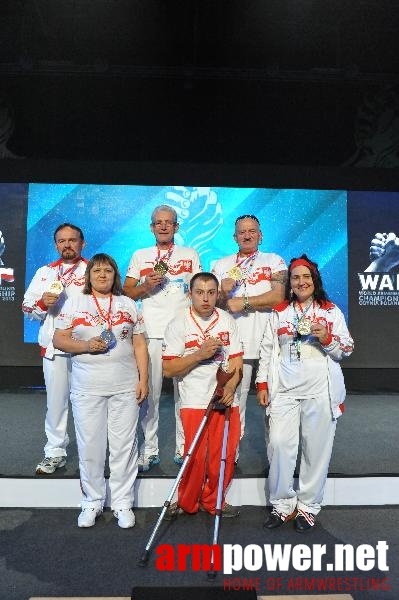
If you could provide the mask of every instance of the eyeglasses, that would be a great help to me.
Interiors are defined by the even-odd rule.
[[[260,224],[259,220],[258,219],[255,215],[247,214],[240,216],[235,220],[235,224],[237,224],[238,221],[249,218],[255,221],[259,224]]]
[[[176,222],[169,220],[165,220],[163,221],[159,220],[152,223],[152,225],[156,227],[160,227],[164,225],[169,226],[173,226],[177,224]]]

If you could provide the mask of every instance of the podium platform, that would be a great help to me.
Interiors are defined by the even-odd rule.
[[[390,505],[399,503],[399,437],[396,432],[399,421],[399,394],[373,395],[348,394],[344,416],[339,419],[326,489],[324,504],[333,506],[346,505]],[[46,398],[44,389],[3,390],[0,394],[0,507],[50,507],[57,508],[78,506],[80,501],[78,458],[71,410],[68,429],[70,438],[67,466],[48,476],[35,476],[35,467],[43,456]],[[264,411],[257,405],[255,393],[251,393],[248,398],[245,436],[240,445],[240,457],[227,500],[233,504],[261,506],[266,505],[268,468],[266,454]],[[173,397],[169,392],[161,396],[159,437],[161,462],[147,473],[139,474],[136,485],[135,505],[139,507],[161,506],[178,472],[178,467],[174,463],[174,414]]]

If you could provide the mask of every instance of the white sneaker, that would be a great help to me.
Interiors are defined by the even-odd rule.
[[[181,465],[182,465],[184,461],[184,457],[180,452],[176,451],[174,458],[174,463],[180,466]]]
[[[141,455],[140,455],[138,459],[138,471],[141,472],[145,472],[151,469],[151,467],[159,464],[160,463],[160,459],[158,455],[145,456]]]
[[[117,518],[119,527],[124,528],[130,528],[134,526],[135,524],[135,517],[134,513],[132,509],[120,509],[114,511],[114,516]]]
[[[98,508],[83,508],[78,518],[78,527],[86,528],[94,526],[97,517],[101,515],[102,511]]]
[[[61,456],[59,457],[46,457],[37,465],[36,470],[36,474],[50,474],[55,473],[56,469],[64,467],[66,463],[66,456]]]

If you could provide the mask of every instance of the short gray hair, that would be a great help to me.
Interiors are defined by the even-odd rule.
[[[161,211],[166,211],[170,212],[173,216],[173,219],[175,223],[177,223],[178,217],[177,213],[174,208],[168,205],[165,204],[155,207],[151,215],[151,221],[153,225],[155,221],[156,214]]]

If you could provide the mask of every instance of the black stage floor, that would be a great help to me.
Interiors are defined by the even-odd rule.
[[[148,567],[143,569],[136,564],[147,542],[159,509],[147,508],[136,509],[136,526],[130,530],[121,530],[108,509],[94,527],[84,531],[75,525],[79,509],[52,509],[0,508],[0,600],[26,600],[33,596],[116,596],[129,597],[133,586],[202,586],[205,600],[209,586],[220,586],[229,577],[221,573],[211,582],[202,571],[159,571],[155,564],[155,549],[161,542],[177,548],[177,544],[211,543],[214,520],[203,512],[193,516],[183,515],[174,522],[162,524]],[[350,593],[355,600],[397,600],[399,596],[399,506],[323,507],[316,528],[307,535],[298,535],[290,524],[274,532],[263,531],[264,507],[243,505],[239,519],[222,520],[219,540],[221,544],[259,545],[268,544],[273,548],[304,545],[310,548],[317,544],[326,544],[327,558],[319,571],[312,568],[302,571],[289,566],[287,571],[262,568],[258,571],[240,569],[232,575],[239,581],[260,578],[259,595],[287,594],[290,577],[305,585],[305,579],[311,582],[329,581],[329,587],[308,593]],[[330,476],[399,475],[399,442],[397,432],[399,417],[399,395],[360,395],[348,394],[345,415],[339,420],[333,455],[330,466]],[[45,393],[42,389],[25,390],[3,390],[0,394],[0,477],[33,478],[36,464],[43,454],[44,437]],[[236,477],[264,476],[267,471],[265,448],[263,411],[257,405],[255,396],[251,394],[248,405],[247,434],[243,441]],[[349,569],[332,571],[325,568],[337,544],[351,544],[355,550],[363,543],[375,548],[379,540],[389,545],[387,556],[388,572],[374,566],[371,570]],[[160,433],[161,464],[142,477],[175,477],[177,469],[173,462],[174,440],[173,404],[171,394],[162,396]],[[71,441],[67,466],[51,477],[78,478],[78,460],[72,419],[70,417],[69,430]],[[281,590],[267,590],[267,582],[274,586],[279,576],[282,583]],[[380,588],[367,591],[358,589],[370,587],[372,578]],[[381,581],[387,577],[390,590],[381,590]],[[346,579],[349,587],[333,590],[331,586],[343,585],[342,578]]]
[[[399,420],[399,395],[361,395],[349,394],[346,401],[346,410],[343,416],[339,419],[333,453],[329,471],[330,476],[339,475],[355,476],[380,475],[399,475],[399,437],[397,432]],[[46,405],[45,392],[41,389],[24,389],[0,392],[0,477],[30,477],[34,475],[36,464],[43,457],[44,435],[44,421]],[[255,394],[250,394],[247,409],[247,432],[241,443],[240,458],[235,477],[264,476],[267,472],[265,441],[264,411],[257,404]],[[161,463],[142,476],[161,477],[174,477],[179,469],[173,462],[174,448],[174,421],[173,400],[171,394],[163,394],[161,399],[160,418],[160,449]],[[57,471],[55,477],[78,477],[78,460],[72,416],[70,411],[69,431],[71,442],[68,451],[68,462],[66,467]]]
[[[291,523],[273,532],[263,530],[264,509],[259,507],[242,507],[241,515],[236,519],[223,520],[219,538],[219,544],[239,544],[244,547],[270,545],[274,552],[280,545],[307,546],[310,550],[317,544],[326,545],[326,554],[323,558],[320,571],[311,566],[305,570],[293,569],[291,562],[286,570],[277,571],[269,565],[267,570],[264,561],[259,570],[239,569],[231,575],[220,573],[211,582],[203,571],[192,571],[190,562],[186,571],[161,571],[156,568],[155,551],[159,544],[171,544],[175,550],[178,544],[211,544],[214,520],[204,512],[193,516],[183,515],[173,522],[163,523],[147,568],[138,567],[137,562],[146,544],[157,514],[157,509],[136,509],[136,527],[128,530],[121,530],[109,510],[99,518],[94,528],[84,530],[76,527],[77,509],[0,509],[0,600],[28,600],[31,596],[80,597],[107,596],[130,597],[132,586],[162,586],[166,592],[168,586],[202,586],[204,591],[201,600],[206,600],[208,587],[223,585],[224,580],[233,579],[240,585],[244,579],[259,579],[259,595],[294,594],[287,590],[291,577],[295,584],[304,586],[306,580],[317,585],[324,581],[328,586],[326,590],[309,592],[298,590],[295,594],[352,594],[354,600],[397,600],[399,596],[399,507],[331,507],[322,509],[316,528],[308,534],[297,534]],[[385,541],[389,547],[385,555],[389,572],[375,566],[367,571],[358,568],[332,571],[326,568],[326,564],[331,562],[337,544],[351,544],[356,551],[363,543],[375,549],[378,541]],[[370,588],[372,578],[381,588],[370,591],[359,591],[359,587]],[[277,584],[280,577],[282,589],[271,591],[266,588]],[[384,578],[388,579],[389,590],[382,590],[381,585]],[[198,596],[187,595],[187,600],[197,600]]]

